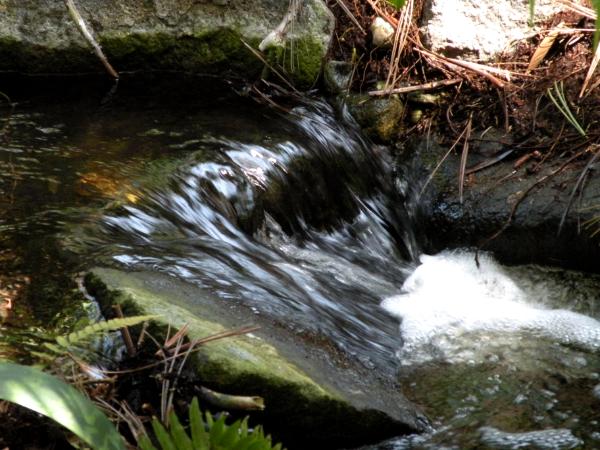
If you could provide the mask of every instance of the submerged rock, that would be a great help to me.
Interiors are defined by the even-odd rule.
[[[78,0],[77,7],[103,47],[107,57],[117,71],[148,70],[172,70],[221,74],[232,72],[250,77],[261,74],[263,63],[245,47],[244,42],[255,47],[277,28],[286,14],[288,3],[277,0],[264,0],[248,2],[198,2],[187,0],[142,2],[137,0],[115,1]],[[103,70],[101,65],[80,33],[63,2],[41,2],[34,0],[1,0],[0,5],[0,70],[34,73],[77,73]],[[322,61],[328,49],[334,19],[321,0],[308,0],[284,32],[286,38],[265,49],[269,63],[283,65],[300,87],[310,87],[319,75]]]
[[[252,316],[252,323],[261,325],[261,330],[250,335],[224,339],[205,345],[194,361],[199,383],[225,393],[243,395],[259,395],[265,398],[266,408],[259,419],[288,446],[296,448],[334,448],[359,445],[423,429],[426,422],[416,408],[411,404],[392,386],[386,386],[373,372],[354,366],[332,350],[333,346],[313,338],[299,337],[258,316]],[[120,302],[128,312],[140,312],[159,315],[159,325],[179,328],[188,323],[190,339],[204,337],[248,323],[250,315],[244,307],[211,297],[205,290],[158,273],[142,272],[129,273],[111,269],[98,269],[92,270],[86,277],[86,287],[107,311],[114,302]]]

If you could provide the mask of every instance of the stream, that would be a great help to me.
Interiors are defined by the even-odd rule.
[[[48,328],[68,328],[86,313],[73,305],[81,301],[72,276],[92,265],[159,271],[195,284],[222,301],[243,304],[251,314],[264,315],[295,333],[323,336],[364,367],[398,379],[404,394],[428,414],[434,427],[430,433],[396,438],[368,449],[543,449],[600,448],[600,304],[600,276],[536,266],[503,267],[488,254],[480,254],[478,265],[471,249],[445,251],[437,255],[421,255],[413,192],[418,192],[422,180],[398,179],[389,151],[366,140],[346,113],[318,100],[291,105],[285,113],[237,95],[230,87],[206,86],[206,80],[186,80],[185,90],[150,81],[123,83],[114,94],[100,81],[82,85],[59,79],[45,83],[23,83],[7,92],[16,106],[2,105],[0,145],[0,288],[16,293],[14,317],[0,327],[0,353],[23,357],[19,348],[35,347],[35,335]]]

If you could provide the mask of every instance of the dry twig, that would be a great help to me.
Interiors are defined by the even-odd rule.
[[[417,85],[400,87],[391,89],[375,90],[367,93],[371,96],[383,96],[393,94],[401,94],[415,92],[420,91],[433,90],[438,88],[452,85],[457,84],[464,80],[461,78],[453,78],[450,79],[434,81]]]
[[[65,0],[65,3],[71,16],[77,25],[81,33],[86,40],[92,47],[96,55],[110,75],[118,81],[119,76],[106,57],[101,47],[94,37],[83,18],[79,12],[73,0]]]

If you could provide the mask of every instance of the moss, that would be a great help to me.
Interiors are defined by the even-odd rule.
[[[217,341],[204,346],[195,362],[197,374],[203,385],[213,389],[231,394],[248,395],[259,395],[265,398],[266,410],[257,414],[256,419],[264,423],[277,440],[294,444],[298,448],[330,448],[372,442],[409,431],[406,426],[398,423],[380,411],[358,409],[328,387],[316,382],[289,360],[283,357],[275,347],[264,340],[256,337],[241,336]],[[185,293],[181,286],[166,286],[171,282],[160,279],[161,293],[151,289],[145,281],[135,275],[109,269],[94,269],[92,273],[88,273],[85,280],[88,290],[98,300],[105,311],[109,311],[112,304],[119,302],[127,314],[145,313],[158,315],[160,326],[151,332],[160,339],[160,332],[165,333],[167,322],[176,328],[189,324],[189,338],[204,337],[230,328],[214,317],[209,307],[202,313],[185,306]],[[165,289],[169,294],[168,299],[164,294]]]
[[[87,48],[81,47],[57,48],[51,48],[22,42],[12,38],[0,38],[0,69],[4,71],[16,71],[34,73],[79,73],[87,71],[98,71],[102,70],[101,64]]]
[[[309,89],[315,86],[321,73],[323,63],[324,45],[322,41],[309,37],[301,39],[293,39],[285,42],[285,46],[271,46],[266,50],[267,60],[273,66],[278,66],[283,68],[295,86],[300,89]]]
[[[245,46],[239,33],[233,29],[223,28],[215,31],[177,36],[165,33],[146,33],[101,35],[99,41],[108,59],[117,71],[158,70],[174,70],[218,74],[236,73],[251,78],[259,76],[264,64]],[[100,72],[104,71],[99,59],[86,47],[73,46],[62,48],[51,48],[23,42],[10,38],[0,38],[0,69],[33,73],[77,73],[89,71]],[[288,42],[285,47],[272,47],[266,51],[268,62],[274,66],[283,67],[294,84],[303,90],[315,86],[321,71],[323,50],[323,42],[311,37]],[[255,40],[247,43],[256,48],[259,42]]]
[[[140,33],[124,35],[103,35],[99,40],[110,62],[118,71],[163,69],[208,73],[217,73],[238,72],[250,77],[259,75],[263,64],[243,45],[240,34],[228,28],[192,35],[175,36],[164,33]],[[1,38],[0,43],[0,69],[35,73],[69,73],[89,71],[103,72],[102,65],[91,51],[85,47],[50,48],[26,43],[9,38]],[[250,45],[258,45],[255,41]]]
[[[101,42],[109,60],[120,70],[163,69],[211,73],[221,73],[229,71],[239,71],[248,76],[257,75],[263,66],[244,46],[240,35],[236,31],[228,29],[222,29],[217,31],[178,36],[158,33],[140,33],[124,36],[116,35],[102,37]]]
[[[353,116],[356,120],[375,141],[387,143],[392,142],[402,130],[404,113],[404,104],[397,96],[391,96],[385,99],[369,97],[368,95],[353,95],[348,98],[348,105]]]

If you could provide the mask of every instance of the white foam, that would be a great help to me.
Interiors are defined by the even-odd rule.
[[[401,294],[384,300],[381,306],[401,319],[401,333],[403,341],[401,356],[405,361],[414,362],[440,357],[448,360],[475,358],[485,340],[474,336],[502,334],[506,339],[515,336],[515,343],[523,332],[564,344],[576,345],[587,350],[597,350],[600,346],[600,322],[590,317],[564,309],[547,309],[543,307],[544,299],[530,298],[514,278],[488,255],[480,255],[478,268],[473,251],[447,251],[434,256],[421,255],[421,263],[403,284]]]
[[[514,450],[533,447],[542,450],[553,450],[572,449],[584,444],[581,440],[574,436],[570,430],[566,429],[550,429],[519,433],[510,433],[502,431],[492,427],[482,427],[480,430],[482,443],[493,449],[504,450]]]

